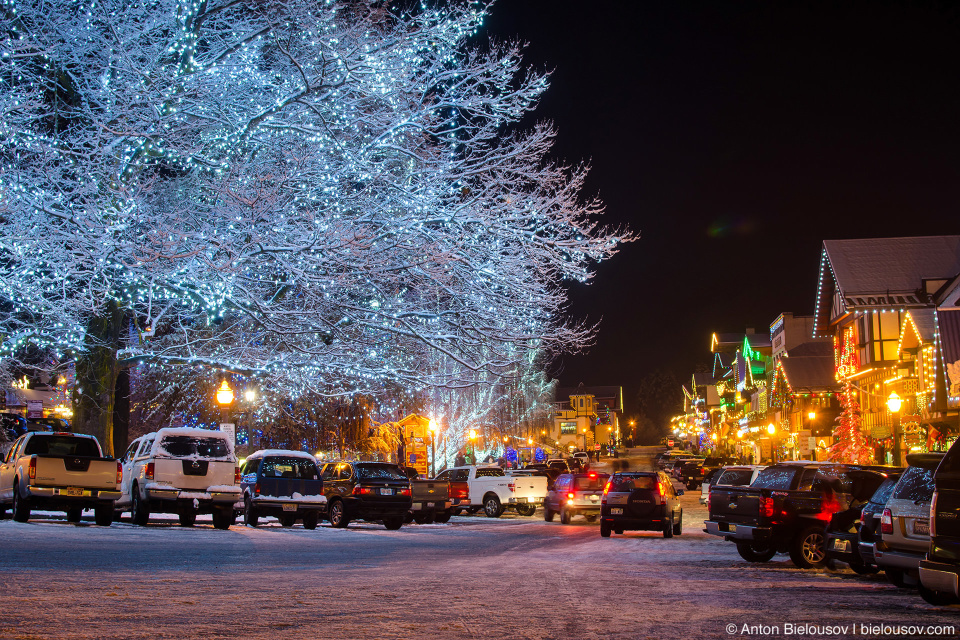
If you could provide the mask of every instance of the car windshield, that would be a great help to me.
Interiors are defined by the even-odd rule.
[[[604,475],[600,475],[593,477],[575,477],[575,490],[602,490],[608,476]]]
[[[408,480],[407,476],[397,465],[387,464],[356,464],[355,468],[358,478],[365,479]]]
[[[181,435],[167,435],[160,440],[159,447],[160,453],[176,458],[225,459],[230,459],[230,451],[226,440],[220,436],[204,437]]]
[[[763,488],[777,490],[790,490],[797,474],[800,470],[800,467],[768,467],[760,472],[757,478],[751,486],[759,488]]]
[[[934,490],[934,470],[920,467],[909,467],[900,479],[895,488],[893,498],[896,499],[903,499],[915,501],[928,502],[932,499],[932,495]]]
[[[714,484],[718,486],[745,486],[750,484],[754,472],[750,469],[728,469],[723,471]]]
[[[47,436],[41,437],[33,436],[26,444],[23,455],[46,455],[92,457],[100,457],[101,453],[95,440],[91,438],[68,436]]]
[[[616,492],[630,492],[637,489],[653,490],[658,484],[656,477],[651,476],[614,476],[611,481],[611,491]]]

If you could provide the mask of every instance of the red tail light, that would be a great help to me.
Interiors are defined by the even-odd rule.
[[[700,470],[700,475],[703,476],[707,475],[707,471],[705,468],[701,467]]]
[[[611,488],[611,481],[608,481],[605,485],[603,491],[603,495],[606,496],[610,490]]]
[[[760,505],[760,511],[761,515],[767,518],[773,518],[775,512],[774,499],[761,497],[759,505]]]
[[[375,489],[368,487],[355,486],[352,492],[353,495],[371,495],[375,493]]]
[[[31,480],[34,480],[36,477],[36,465],[37,467],[36,457],[31,457],[28,468],[28,475]]]
[[[155,476],[155,463],[151,462],[145,465],[144,474],[145,479],[149,480],[153,480]]]
[[[122,483],[123,474],[122,463],[118,459],[117,463],[116,482],[118,486]]]
[[[254,490],[255,495],[259,496],[260,494],[261,489],[260,488],[259,482],[258,481],[255,485]]]
[[[239,466],[235,467],[235,484],[240,484],[241,482],[241,469]]]
[[[659,495],[660,501],[660,506],[666,506],[666,501],[667,489],[665,485],[658,483],[657,487]]]
[[[886,534],[891,535],[894,533],[894,529],[892,517],[892,513],[890,509],[885,509],[882,513],[880,526],[882,534]]]
[[[399,495],[406,496],[411,496],[411,489],[408,487],[399,490]]]
[[[570,500],[574,500],[575,498],[575,494],[573,493],[568,493],[568,499]]]

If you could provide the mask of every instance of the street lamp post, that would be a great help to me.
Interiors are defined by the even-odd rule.
[[[216,393],[216,400],[220,408],[220,431],[227,431],[226,414],[227,408],[234,402],[234,393],[226,380],[223,380],[221,385]],[[229,429],[233,431],[233,444],[236,445],[236,429],[234,424],[230,424]]]
[[[437,426],[434,420],[432,418],[429,423],[431,452],[430,461],[430,474],[431,478],[436,476],[435,461],[435,434],[437,430]]]
[[[901,398],[893,391],[887,399],[887,405],[893,416],[893,449],[892,453],[893,457],[893,464],[896,466],[901,466],[901,450],[900,441],[899,414],[902,404]]]

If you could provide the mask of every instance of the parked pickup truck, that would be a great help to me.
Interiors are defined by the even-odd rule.
[[[69,522],[79,522],[84,509],[94,509],[96,525],[109,526],[113,520],[114,502],[120,495],[119,486],[122,470],[119,462],[111,457],[104,457],[99,443],[94,436],[55,432],[29,432],[17,438],[0,465],[0,509],[5,511],[8,504],[12,507],[14,521],[27,522],[33,509],[65,511]]]
[[[852,502],[866,503],[876,486],[858,491],[858,487],[870,487],[868,483],[855,479],[854,471],[873,470],[880,474],[884,468],[827,463],[785,462],[762,469],[750,487],[718,486],[711,489],[708,504],[709,515],[705,532],[736,543],[738,552],[744,559],[753,562],[767,562],[777,553],[788,553],[795,565],[802,568],[819,567],[825,564],[825,527],[834,513],[848,509]]]
[[[418,524],[445,523],[452,517],[454,504],[450,496],[450,483],[445,480],[435,480],[422,479],[416,469],[412,467],[405,467],[404,471],[410,480],[412,502],[407,522],[412,521]]]
[[[482,466],[468,465],[451,469],[437,476],[439,478],[449,471],[449,475],[462,477],[461,470],[466,470],[469,490],[468,502],[461,502],[457,507],[470,509],[481,508],[488,517],[499,517],[508,508],[514,509],[521,515],[529,516],[535,513],[537,506],[542,505],[547,493],[547,478],[539,475],[520,475],[508,477],[502,468],[495,466]]]

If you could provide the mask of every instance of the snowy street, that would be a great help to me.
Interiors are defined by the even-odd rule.
[[[37,518],[26,524],[0,521],[5,581],[0,603],[0,637],[5,638],[613,638],[692,638],[771,637],[774,625],[783,637],[906,637],[893,633],[861,633],[863,625],[960,625],[960,607],[938,609],[925,604],[915,592],[896,589],[881,576],[858,577],[849,571],[799,571],[782,555],[764,566],[743,562],[731,544],[701,532],[705,509],[692,491],[683,497],[684,534],[669,541],[654,533],[632,532],[601,540],[599,526],[577,518],[569,525],[543,522],[541,510],[531,518],[509,513],[497,520],[478,516],[456,517],[446,525],[407,525],[393,533],[376,524],[354,523],[347,529],[283,529],[272,519],[256,530],[237,524],[228,531],[214,530],[207,515],[190,530],[158,517],[145,529],[123,521],[105,529],[87,518],[79,525]],[[847,634],[825,634],[819,627],[802,634],[789,624],[847,625]],[[742,625],[769,627],[745,633]]]

